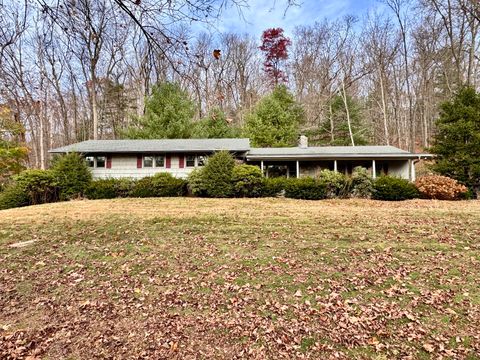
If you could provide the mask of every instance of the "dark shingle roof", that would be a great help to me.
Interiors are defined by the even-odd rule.
[[[166,152],[192,152],[197,151],[204,152],[224,150],[244,152],[250,149],[249,139],[245,138],[237,138],[235,139],[170,139],[148,140],[89,140],[50,150],[51,153],[64,153],[69,152],[92,153],[143,153]]]

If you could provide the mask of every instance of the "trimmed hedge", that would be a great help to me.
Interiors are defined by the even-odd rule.
[[[283,196],[296,199],[318,200],[327,198],[360,197],[391,201],[411,199],[419,197],[420,193],[414,184],[404,179],[384,175],[374,181],[365,168],[355,168],[352,177],[329,171],[322,171],[317,178],[263,178],[259,168],[251,165],[235,165],[230,153],[219,152],[209,160],[210,167],[195,169],[189,176],[188,181],[174,177],[168,173],[161,173],[137,180],[127,179],[99,179],[91,182],[82,192],[88,199],[108,199],[122,197],[175,197],[187,195],[188,189],[193,196],[223,197],[272,197]],[[71,184],[63,178],[59,179],[57,171],[41,170],[27,170],[16,176],[13,182],[0,193],[0,209],[53,202],[63,199],[60,194],[78,194],[83,185],[78,186],[74,181],[71,188],[64,184]],[[451,179],[440,176],[431,176],[418,179],[417,184],[424,197],[442,199],[465,198],[468,194],[464,186]],[[73,170],[71,178],[77,170]],[[78,166],[80,172],[82,167]]]
[[[170,173],[159,173],[151,177],[147,177],[137,180],[131,192],[130,193],[132,197],[172,197],[185,196],[187,193],[187,183],[185,180],[173,177]]]
[[[261,171],[257,166],[243,164],[241,165],[237,165],[233,168],[232,175],[233,190],[236,197],[259,197],[262,193],[262,179],[263,177]]]
[[[285,191],[285,197],[297,199],[316,200],[325,199],[327,196],[327,185],[322,181],[316,179],[310,178],[294,178],[288,180],[286,184]]]
[[[289,179],[282,177],[276,178],[262,178],[261,197],[274,197],[283,196],[285,192],[285,189],[289,180]]]
[[[381,176],[375,180],[373,187],[373,198],[377,200],[398,201],[417,198],[419,197],[419,193],[415,185],[407,180],[395,177],[387,176]]]
[[[100,179],[92,181],[85,191],[85,196],[89,199],[103,199],[122,198],[130,196],[135,186],[135,181],[130,179],[118,179],[110,178],[108,179]]]

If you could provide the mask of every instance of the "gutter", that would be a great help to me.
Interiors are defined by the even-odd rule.
[[[271,160],[275,161],[288,160],[297,160],[301,159],[308,160],[340,160],[344,159],[369,160],[380,159],[403,160],[407,160],[414,159],[418,160],[425,159],[430,159],[434,156],[430,154],[327,154],[323,155],[313,154],[302,154],[294,155],[296,154],[282,155],[247,155],[247,160],[251,161],[254,160]]]

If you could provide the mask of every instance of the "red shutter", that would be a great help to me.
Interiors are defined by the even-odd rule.
[[[166,168],[171,168],[171,155],[166,155]]]
[[[184,168],[184,166],[185,156],[183,155],[179,155],[179,168]]]
[[[112,157],[111,155],[107,155],[106,168],[111,169],[112,165]]]
[[[142,157],[143,156],[139,155],[137,157],[137,168],[142,168]]]

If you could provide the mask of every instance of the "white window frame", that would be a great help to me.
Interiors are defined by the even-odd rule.
[[[94,156],[95,168],[104,169],[108,168],[107,167],[107,156],[103,155],[97,155],[99,156]],[[104,165],[103,167],[99,167],[98,164],[98,159],[99,157],[103,157],[104,159]]]
[[[153,163],[153,167],[156,168],[166,168],[166,156],[163,154],[157,154],[153,156],[154,159]],[[163,159],[163,166],[157,166],[156,159],[158,157],[162,157]]]
[[[94,156],[85,156],[85,161],[87,164],[88,168],[96,168],[96,157]],[[93,163],[91,167],[90,165],[89,167],[88,162],[87,158],[91,158],[92,159],[92,163]]]
[[[193,168],[197,167],[197,156],[195,155],[185,155],[185,159],[184,157],[185,163],[185,167],[188,168]],[[193,165],[188,166],[190,165],[187,164],[187,157],[193,157]]]
[[[146,168],[149,169],[153,168],[157,168],[161,169],[166,168],[166,155],[164,154],[156,154],[152,155],[143,155],[142,158],[142,168]],[[152,166],[145,166],[145,158],[148,157],[152,157]],[[157,166],[156,162],[156,158],[158,157],[162,157],[163,159],[163,166]]]
[[[155,157],[152,155],[144,155],[142,158],[142,168],[154,168],[155,162]],[[151,166],[145,166],[145,158],[147,158],[147,157],[151,158],[152,164]]]

